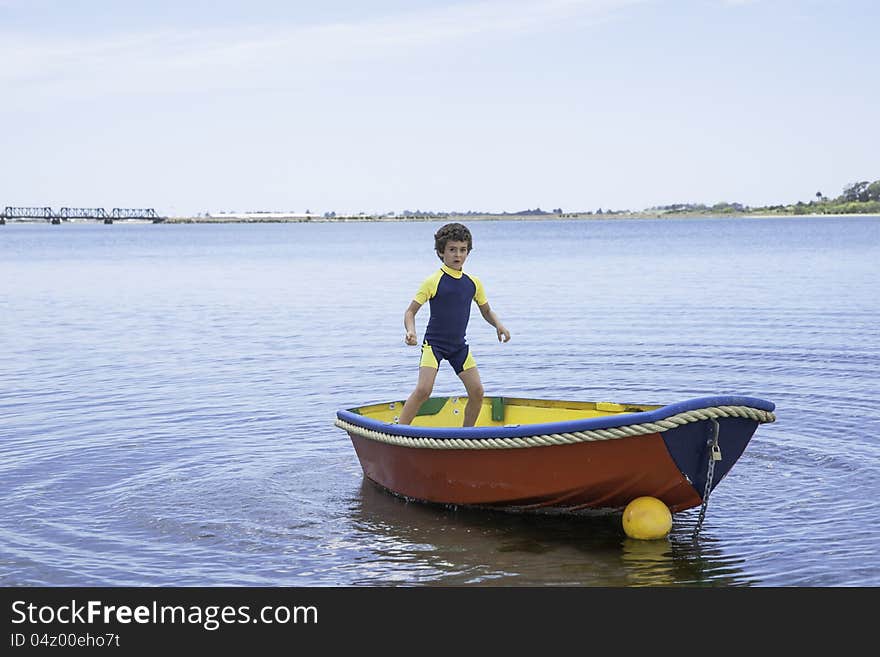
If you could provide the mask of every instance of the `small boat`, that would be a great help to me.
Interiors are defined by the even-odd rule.
[[[475,427],[461,427],[467,397],[432,397],[423,404],[412,425],[396,424],[403,401],[376,403],[337,411],[336,425],[348,433],[366,478],[397,495],[422,502],[502,510],[565,513],[620,512],[637,497],[652,496],[664,502],[673,513],[700,506],[738,460],[760,424],[775,421],[773,402],[746,396],[709,396],[663,405],[494,397],[485,399]]]

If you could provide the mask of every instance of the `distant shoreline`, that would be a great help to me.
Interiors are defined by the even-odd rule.
[[[601,214],[575,213],[528,215],[509,214],[437,215],[390,216],[382,215],[361,215],[328,217],[316,215],[312,216],[293,215],[289,216],[249,217],[198,216],[194,217],[167,217],[157,221],[134,219],[117,219],[112,223],[129,225],[154,223],[177,224],[320,223],[394,223],[456,221],[460,222],[507,221],[535,222],[544,221],[648,220],[681,219],[755,219],[792,218],[824,218],[835,219],[851,217],[880,217],[880,213],[819,213],[805,214],[783,213],[732,213],[728,214],[694,213],[610,212]],[[15,219],[4,222],[8,224],[40,224],[49,222],[42,219]],[[100,220],[76,219],[61,223],[82,224],[101,223]]]
[[[811,218],[880,217],[880,214],[870,213],[822,214],[767,213],[753,214],[747,213],[725,214],[621,212],[597,214],[573,213],[534,215],[497,214],[463,215],[425,215],[403,216],[366,215],[329,217],[319,216],[303,217],[299,216],[283,217],[258,217],[244,218],[240,217],[228,218],[220,216],[194,217],[168,217],[163,223],[186,224],[247,223],[357,223],[380,222],[423,222],[458,221],[463,223],[479,221],[569,221],[661,219],[768,219],[785,217],[796,218]]]

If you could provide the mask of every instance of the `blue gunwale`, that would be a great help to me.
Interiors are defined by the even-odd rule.
[[[695,398],[667,405],[651,411],[613,415],[575,420],[496,427],[427,427],[395,424],[378,421],[347,410],[337,410],[337,418],[360,427],[383,433],[418,438],[428,438],[440,440],[457,439],[482,440],[496,438],[513,438],[549,434],[612,428],[627,425],[659,421],[683,412],[715,406],[745,406],[770,412],[776,408],[774,403],[756,397],[732,395],[721,395]]]

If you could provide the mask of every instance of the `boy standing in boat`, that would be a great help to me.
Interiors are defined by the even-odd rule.
[[[476,302],[484,319],[496,329],[499,341],[506,342],[510,340],[510,334],[490,307],[483,287],[478,278],[463,271],[463,265],[472,248],[472,237],[468,228],[458,222],[443,225],[435,234],[435,250],[442,263],[441,268],[424,281],[404,314],[405,344],[413,346],[418,344],[415,326],[415,315],[426,301],[430,302],[431,312],[422,347],[418,383],[406,402],[399,417],[399,424],[411,424],[422,404],[430,397],[441,360],[447,360],[464,384],[468,399],[464,415],[463,427],[474,426],[482,405],[484,391],[475,361],[465,340],[465,334],[470,315],[472,301]]]

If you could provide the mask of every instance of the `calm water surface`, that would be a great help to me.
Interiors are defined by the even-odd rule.
[[[880,217],[472,223],[475,245],[467,269],[482,277],[491,303],[513,335],[505,345],[474,311],[468,334],[488,394],[664,404],[712,394],[748,394],[776,402],[778,422],[760,426],[744,455],[712,495],[699,540],[690,541],[698,510],[677,514],[669,540],[642,542],[625,538],[615,517],[570,519],[482,513],[402,502],[365,482],[347,435],[333,426],[336,409],[406,397],[416,380],[418,351],[403,343],[402,314],[420,282],[440,264],[432,252],[432,234],[441,223],[212,225],[9,225],[0,227],[0,586],[186,585],[539,585],[880,586],[880,483],[880,358],[878,280]],[[439,373],[434,394],[459,394],[461,383],[446,366]],[[416,320],[421,335],[429,315],[426,307]]]

